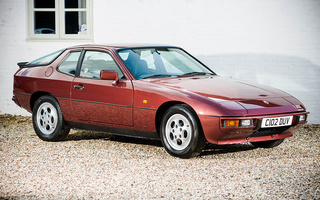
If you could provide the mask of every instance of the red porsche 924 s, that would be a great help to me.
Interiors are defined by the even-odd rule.
[[[124,46],[82,45],[64,49],[30,62],[18,63],[20,69],[14,74],[14,82],[13,101],[21,107],[32,113],[33,124],[35,132],[42,140],[49,141],[63,140],[72,128],[83,129],[104,132],[112,134],[155,139],[160,139],[168,153],[174,156],[185,158],[199,155],[205,147],[206,143],[221,144],[229,144],[249,142],[256,147],[270,148],[281,144],[285,138],[293,136],[293,132],[306,123],[308,113],[302,103],[285,92],[269,87],[221,77],[217,75],[208,67],[179,47],[169,46]]]

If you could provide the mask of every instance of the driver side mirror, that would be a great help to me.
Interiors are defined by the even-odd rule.
[[[112,80],[115,81],[111,84],[114,86],[117,86],[119,82],[119,78],[117,72],[112,71],[102,70],[100,73],[100,78],[103,80]]]

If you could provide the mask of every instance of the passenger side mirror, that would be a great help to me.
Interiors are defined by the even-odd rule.
[[[100,78],[104,80],[114,80],[114,82],[112,84],[113,86],[117,86],[119,82],[119,78],[117,72],[112,71],[102,70],[100,73]]]

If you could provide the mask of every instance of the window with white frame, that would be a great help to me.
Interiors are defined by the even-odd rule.
[[[28,0],[29,28],[29,38],[34,39],[92,39],[92,0]]]

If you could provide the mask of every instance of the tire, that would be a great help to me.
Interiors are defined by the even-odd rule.
[[[183,104],[179,104],[171,107],[166,111],[162,119],[160,127],[160,137],[163,145],[168,153],[174,156],[182,158],[188,158],[198,156],[202,151],[205,148],[206,142],[200,123],[194,112],[188,106]]]
[[[265,141],[257,142],[251,142],[252,145],[256,147],[263,148],[272,148],[280,145],[284,140],[285,139],[280,139],[278,140]]]
[[[33,124],[34,129],[39,138],[45,141],[59,141],[64,139],[68,135],[70,128],[65,122],[59,104],[55,98],[49,95],[45,95],[40,97],[35,103],[32,116]]]

